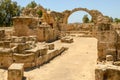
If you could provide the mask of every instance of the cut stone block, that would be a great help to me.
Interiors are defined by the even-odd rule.
[[[113,61],[113,56],[111,55],[106,55],[106,61]]]
[[[107,49],[106,51],[106,55],[112,55],[113,57],[113,61],[116,61],[117,58],[116,49]]]
[[[0,48],[3,48],[3,41],[0,41]]]
[[[46,48],[41,48],[40,51],[40,56],[46,55],[48,51],[48,49]]]
[[[120,75],[119,77],[120,73],[120,67],[112,65],[102,65],[98,64],[95,70],[95,80],[120,80]]]
[[[9,67],[8,72],[8,80],[22,80],[23,79],[24,71],[24,66],[23,68],[24,64],[20,63],[14,63]]]
[[[18,63],[27,63],[30,62],[28,63],[33,62],[35,61],[35,54],[34,53],[28,54],[18,54],[14,53],[13,56],[13,62]]]
[[[115,66],[120,66],[120,61],[117,61],[113,63]]]
[[[10,48],[10,45],[11,41],[4,41],[4,43],[2,44],[4,44],[3,48]]]
[[[48,44],[48,48],[49,50],[53,50],[55,46],[52,42],[51,44]]]
[[[69,37],[63,37],[62,39],[61,37],[61,42],[70,43],[74,42],[73,41],[73,38]]]

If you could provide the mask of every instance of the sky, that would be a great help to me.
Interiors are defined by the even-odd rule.
[[[72,10],[72,9],[81,7],[82,8],[86,8],[92,10],[90,9],[98,10],[104,14],[105,15],[115,18],[120,18],[120,0],[13,0],[11,1],[16,1],[18,4],[19,5],[24,7],[29,3],[32,1],[34,1],[38,4],[42,5],[43,7],[54,11],[61,12],[65,10]],[[79,12],[76,12],[69,16],[71,17],[68,18],[68,22],[70,23],[75,22],[81,22],[83,15],[87,14],[87,13],[82,11],[77,11]],[[90,17],[88,13],[88,17],[90,18],[91,16]]]

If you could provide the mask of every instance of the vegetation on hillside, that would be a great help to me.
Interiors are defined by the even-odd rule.
[[[10,0],[0,0],[0,26],[10,26],[12,23],[12,17],[17,16],[21,15],[20,14],[20,6],[17,4],[18,3]]]

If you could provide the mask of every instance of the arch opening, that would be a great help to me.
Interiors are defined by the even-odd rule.
[[[85,15],[87,15],[87,16],[89,20],[89,24],[91,22],[92,18],[92,16],[88,13],[84,11],[76,11],[72,13],[68,16],[67,22],[69,22],[66,24],[77,23],[83,23],[83,20],[82,20]]]
[[[67,29],[65,30],[70,31],[92,31],[92,28],[94,24],[92,20],[92,17],[89,13],[89,12],[82,10],[76,10],[78,11],[72,10],[74,11],[70,11],[72,12],[68,15],[67,19],[67,23],[66,27]],[[87,16],[87,20],[88,18],[87,22],[82,19],[84,18],[82,17]]]

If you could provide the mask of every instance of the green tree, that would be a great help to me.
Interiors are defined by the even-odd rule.
[[[88,15],[84,15],[82,19],[83,23],[89,23],[89,20]]]
[[[119,18],[116,18],[115,17],[114,22],[119,23],[120,21],[120,19]]]
[[[13,2],[10,0],[1,0],[0,3],[0,25],[3,26],[1,25],[10,26],[12,23],[12,17],[17,16],[21,15],[20,14],[20,6],[17,5],[17,2]]]
[[[41,10],[38,10],[37,13],[39,16],[41,18],[43,14]]]
[[[25,7],[30,8],[35,8],[37,5],[38,4],[34,1],[32,1]]]

